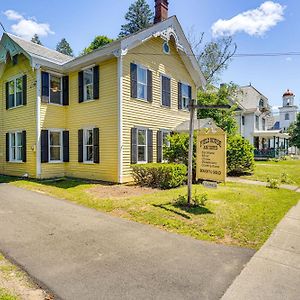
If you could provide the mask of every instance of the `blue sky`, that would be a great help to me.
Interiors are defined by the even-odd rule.
[[[170,15],[176,15],[187,33],[192,26],[197,33],[205,32],[206,40],[210,40],[212,36],[212,26],[221,19],[226,21],[218,23],[218,34],[229,32],[234,33],[234,39],[238,46],[238,53],[294,52],[292,51],[300,51],[300,37],[297,31],[300,26],[300,20],[297,15],[300,9],[300,3],[296,0],[274,0],[268,8],[272,8],[269,16],[260,16],[261,10],[257,12],[259,20],[255,21],[238,17],[232,20],[231,19],[245,12],[259,8],[265,1],[251,0],[247,1],[225,0],[191,0],[187,1],[177,0],[170,0]],[[28,35],[38,27],[43,44],[48,47],[55,48],[57,42],[63,37],[66,37],[77,55],[97,35],[106,35],[113,38],[117,36],[124,21],[124,16],[129,6],[134,0],[112,0],[108,1],[90,0],[81,1],[67,0],[39,0],[10,0],[1,4],[1,11],[0,20],[9,32],[17,31]],[[281,57],[275,57],[235,58],[228,69],[222,76],[222,81],[227,82],[232,81],[241,85],[245,85],[251,83],[269,98],[272,105],[277,106],[281,105],[281,97],[284,91],[288,88],[292,89],[296,95],[297,104],[299,104],[300,92],[300,56],[285,56]],[[154,8],[154,0],[148,0],[149,5]],[[4,13],[12,9],[14,13]],[[251,12],[249,18],[254,18]],[[278,7],[281,12],[280,17],[278,11]]]

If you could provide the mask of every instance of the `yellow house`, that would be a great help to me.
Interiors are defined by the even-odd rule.
[[[189,44],[176,17],[171,17],[164,20],[159,20],[151,27],[132,35],[116,41],[89,54],[75,58],[64,55],[7,33],[3,34],[0,44],[0,92],[1,96],[0,109],[0,173],[6,175],[25,176],[42,179],[65,176],[123,183],[131,180],[131,164],[163,161],[163,148],[167,135],[177,126],[190,118],[187,106],[190,99],[196,96],[196,89],[204,85],[205,81]]]

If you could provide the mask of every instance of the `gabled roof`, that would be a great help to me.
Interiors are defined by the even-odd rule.
[[[30,59],[32,67],[43,66],[65,73],[88,66],[95,63],[114,57],[118,57],[125,54],[130,50],[138,46],[152,37],[160,37],[168,42],[172,36],[175,41],[177,50],[181,58],[197,87],[205,86],[206,82],[199,65],[195,57],[188,41],[177,18],[173,16],[162,22],[155,24],[148,28],[133,34],[117,40],[88,54],[75,58],[67,56],[58,52],[22,39],[11,34],[4,33],[0,43],[0,62],[5,62],[7,51],[12,55],[22,53]]]

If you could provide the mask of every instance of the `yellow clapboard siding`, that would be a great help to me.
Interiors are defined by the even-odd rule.
[[[35,177],[36,173],[36,157],[35,153],[36,127],[36,77],[35,73],[32,69],[28,60],[25,56],[20,55],[18,59],[18,64],[14,66],[12,65],[11,61],[8,61],[3,74],[0,79],[0,93],[1,97],[0,108],[1,112],[0,139],[0,173],[7,175],[21,176],[28,172],[30,177]],[[26,130],[27,134],[27,163],[18,163],[6,162],[6,147],[5,134],[10,131],[14,131],[17,130]],[[27,75],[27,105],[6,110],[6,106],[5,83],[17,75]]]
[[[163,129],[172,130],[181,123],[189,119],[189,113],[185,111],[178,111],[178,81],[192,85],[193,97],[196,97],[196,88],[194,83],[176,49],[174,44],[170,42],[171,50],[171,55],[163,54],[162,46],[164,41],[160,38],[153,38],[143,44],[133,49],[124,57],[123,64],[123,181],[131,181],[131,170],[130,166],[131,158],[131,128],[137,126],[145,127],[153,130],[153,160],[155,163],[157,159],[156,146],[156,134],[158,130]],[[153,74],[153,102],[151,103],[136,99],[130,98],[130,64],[131,62],[142,65],[151,70]],[[161,106],[161,73],[171,77],[171,108],[165,108]]]

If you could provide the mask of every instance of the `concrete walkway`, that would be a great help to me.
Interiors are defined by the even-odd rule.
[[[256,253],[222,298],[222,300],[300,300],[300,201],[298,205],[292,208],[279,224],[263,247]]]
[[[0,185],[0,250],[18,264],[59,298],[72,300],[109,299],[202,299],[220,299],[233,281],[253,255],[254,251],[236,247],[229,247],[201,241],[164,231],[153,227],[132,222],[117,218],[61,200],[4,184]]]
[[[268,183],[266,182],[257,181],[253,180],[246,179],[238,177],[227,177],[226,181],[227,180],[229,182],[233,182],[246,184],[262,186],[267,186]],[[300,193],[300,188],[297,186],[285,184],[281,184],[280,187],[280,188],[289,190],[293,191],[298,192]]]

